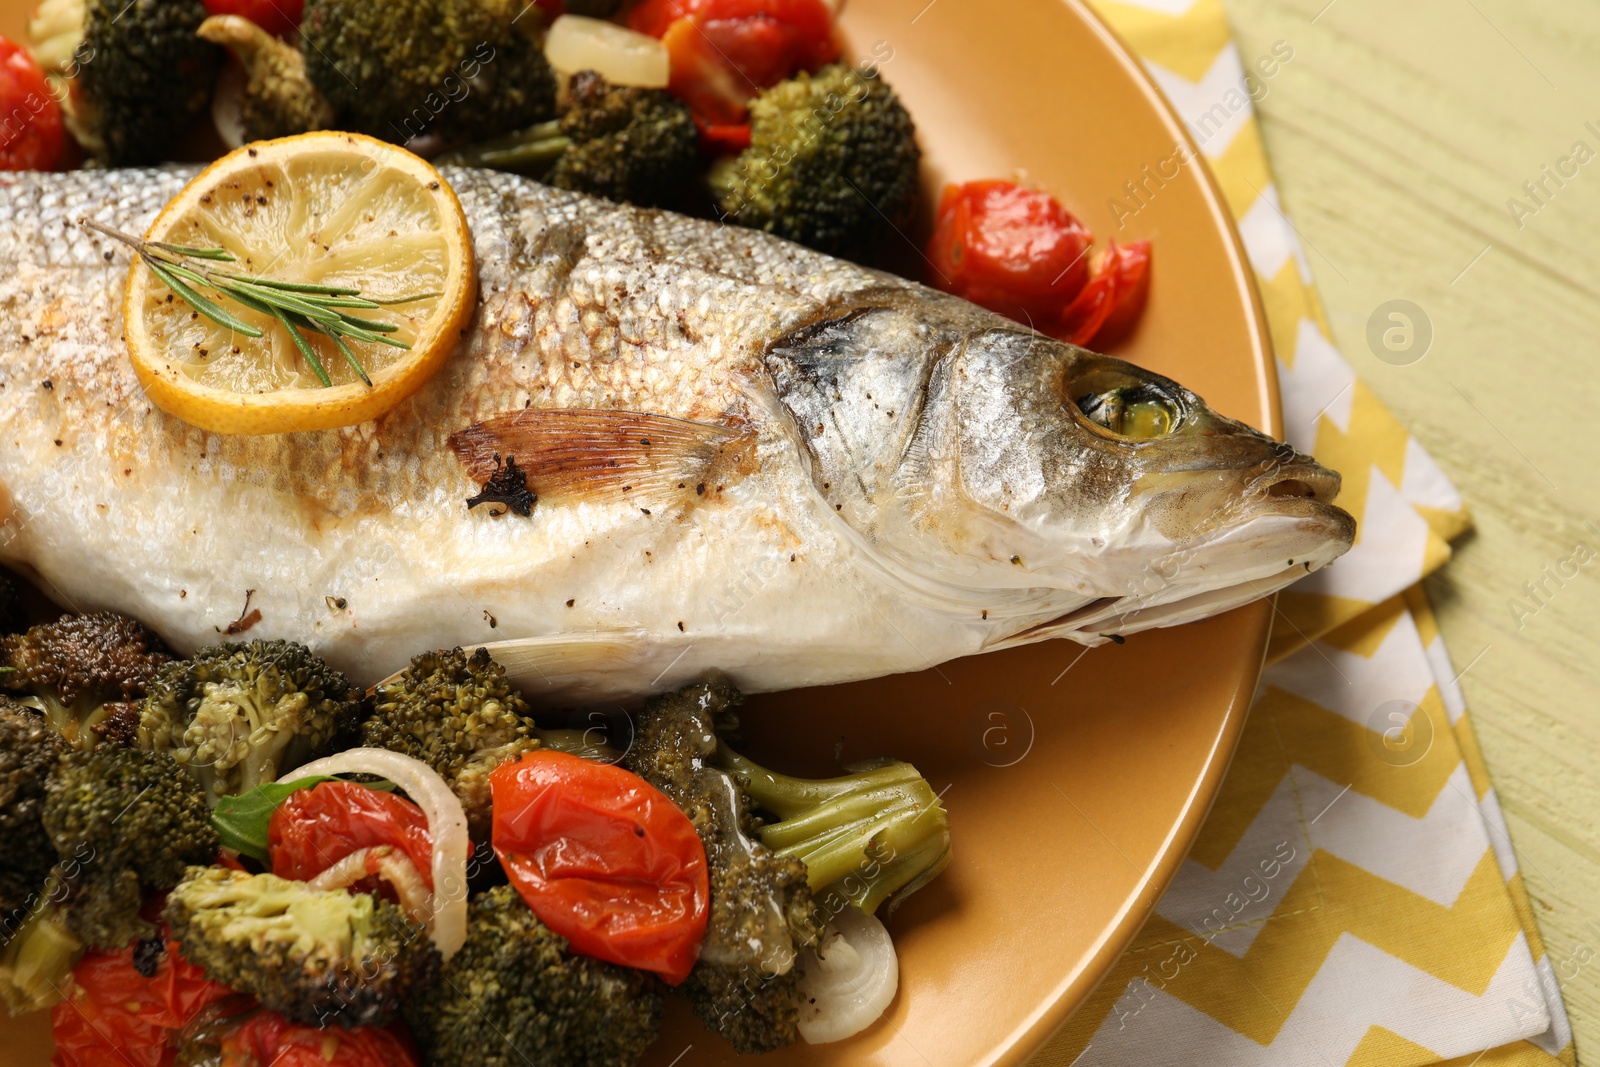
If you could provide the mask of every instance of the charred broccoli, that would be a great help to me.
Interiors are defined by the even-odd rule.
[[[191,659],[167,664],[150,682],[136,734],[139,747],[168,754],[201,784],[213,806],[221,796],[242,794],[311,759],[327,754],[336,742],[352,734],[359,712],[359,695],[344,676],[327,665],[305,646],[294,642],[257,640],[241,644],[223,644],[200,649]]]
[[[0,851],[0,917],[10,926],[13,914],[27,909],[42,889],[56,855],[41,820],[46,783],[66,745],[62,739],[37,713],[0,697],[0,840],[6,843]]]
[[[869,254],[912,207],[917,193],[920,156],[911,119],[896,95],[874,73],[866,74],[844,64],[833,64],[813,74],[802,73],[763,92],[750,104],[751,145],[737,157],[722,161],[711,170],[710,182],[721,217],[836,255]]]
[[[66,79],[65,120],[72,133],[92,155],[111,165],[163,162],[183,129],[205,111],[224,53],[195,34],[207,14],[203,0],[47,0],[35,15],[34,37],[43,40],[47,63]]]
[[[460,648],[427,652],[415,657],[406,672],[379,685],[372,696],[372,714],[361,726],[362,744],[404,753],[431,766],[459,797],[467,814],[470,836],[479,841],[488,839],[491,821],[489,775],[500,764],[543,746],[593,758],[604,754],[586,743],[579,731],[543,731],[537,727],[522,696],[509,684],[503,667],[481,646],[469,655]]]
[[[670,201],[686,184],[698,166],[697,131],[688,107],[663,90],[609,85],[598,73],[587,71],[576,73],[570,81],[569,102],[560,119],[446,156],[439,162],[527,173],[557,187],[642,205],[659,205]]]
[[[640,715],[624,765],[660,789],[692,820],[707,852],[711,913],[699,961],[677,991],[685,996],[704,1025],[725,1037],[741,1054],[770,1051],[796,1042],[800,1004],[799,975],[793,964],[798,953],[812,944],[819,931],[812,928],[813,899],[802,861],[778,855],[757,840],[748,801],[727,773],[715,768],[719,729],[741,697],[731,685],[716,679],[650,701]]]
[[[23,633],[0,638],[0,677],[0,689],[20,703],[37,709],[68,742],[80,748],[92,748],[109,729],[115,742],[125,742],[126,724],[156,671],[172,659],[161,640],[137,621],[108,611],[83,615],[64,615],[54,622],[36,625]]]
[[[566,940],[547,929],[510,886],[500,886],[478,895],[470,902],[466,945],[443,968],[439,985],[425,996],[406,1002],[405,1018],[432,1067],[628,1067],[656,1037],[663,1006],[651,975],[568,953]]]
[[[220,844],[204,794],[189,776],[168,757],[135,748],[103,746],[90,752],[67,752],[46,784],[42,821],[58,859],[57,868],[67,885],[67,921],[74,933],[95,947],[114,950],[150,934],[152,927],[139,916],[143,890],[163,891],[178,883],[188,865],[212,861]]]
[[[275,138],[331,127],[337,117],[331,104],[310,84],[302,52],[240,15],[225,15],[208,18],[197,30],[200,37],[230,49],[245,69],[246,83],[240,98],[240,122],[244,142]]]
[[[397,1014],[401,1000],[432,987],[440,958],[421,927],[413,924],[397,906],[373,896],[340,889],[322,890],[270,874],[252,874],[220,867],[194,867],[169,895],[163,915],[186,958],[206,971],[209,978],[256,997],[265,1006],[307,1026],[384,1025]]]
[[[454,140],[492,137],[550,118],[555,112],[555,78],[536,39],[539,17],[521,19],[528,5],[501,0],[307,0],[301,25],[307,74],[311,82],[354,128],[401,143],[430,131]]]

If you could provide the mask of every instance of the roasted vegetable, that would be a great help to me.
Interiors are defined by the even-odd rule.
[[[636,204],[659,205],[672,201],[693,175],[699,163],[696,128],[688,107],[663,90],[610,85],[597,73],[585,70],[571,77],[567,106],[560,119],[443,157],[439,162],[512,171],[538,177],[553,186]]]
[[[344,677],[298,642],[257,640],[242,644],[223,644],[200,649],[191,659],[168,664],[151,680],[140,718],[136,741],[142,748],[168,754],[196,778],[213,804],[223,795],[237,795],[274,780],[300,764],[330,752],[339,739],[351,740],[359,711],[358,694]]]
[[[180,133],[207,108],[223,52],[195,34],[207,15],[203,0],[48,0],[35,15],[35,38],[43,38],[42,57],[66,77],[65,118],[68,128],[89,153],[109,165],[152,163],[167,160]]]
[[[41,819],[57,855],[58,869],[67,885],[67,924],[89,945],[112,951],[151,934],[154,928],[139,915],[144,891],[161,891],[176,885],[190,864],[211,862],[220,845],[203,792],[170,758],[136,748],[103,746],[91,752],[68,752],[47,784]]]
[[[27,908],[7,915],[0,929],[0,1001],[12,1016],[49,1007],[59,1001],[73,969],[83,950],[83,942],[68,929],[60,902],[64,887],[59,879],[51,879],[34,897]]]
[[[46,782],[66,746],[62,738],[36,712],[0,697],[0,843],[0,918],[8,933],[16,925],[15,914],[25,911],[37,900],[56,855],[41,821]]]
[[[247,79],[240,98],[240,123],[244,142],[261,140],[332,127],[336,118],[333,107],[310,82],[302,54],[297,48],[270,34],[251,21],[236,14],[210,17],[199,27],[198,36],[229,49],[242,63]]]
[[[341,889],[322,890],[270,874],[254,874],[218,867],[195,867],[168,896],[164,916],[186,959],[203,968],[209,978],[251,995],[268,1008],[304,1025],[382,1026],[397,1014],[402,997],[430,995],[440,959],[421,926],[414,925],[398,907],[374,896]]]
[[[800,1000],[795,958],[820,932],[812,927],[813,901],[803,862],[776,854],[754,837],[755,826],[747,799],[727,773],[717,768],[718,730],[741,698],[733,687],[718,679],[649,701],[640,715],[624,764],[661,790],[687,814],[702,838],[708,861],[711,914],[699,961],[676,991],[685,997],[706,1027],[722,1035],[741,1053],[770,1051],[796,1042]]]
[[[722,218],[787,238],[834,255],[859,256],[872,252],[912,208],[917,192],[920,155],[911,118],[893,91],[874,74],[869,76],[845,64],[832,64],[813,74],[802,73],[763,92],[750,104],[751,144],[737,157],[718,162],[709,179]]]
[[[108,729],[116,742],[126,743],[127,723],[155,672],[172,658],[159,638],[135,620],[108,611],[82,615],[63,615],[57,620],[0,639],[0,689],[20,703],[39,710],[52,727],[70,743],[80,748],[92,748]]]
[[[854,765],[840,778],[809,780],[774,774],[733,751],[724,738],[738,723],[732,712],[742,697],[729,683],[715,679],[648,702],[642,714],[625,763],[667,794],[691,817],[705,844],[711,876],[711,920],[699,962],[680,988],[704,1023],[743,1052],[766,1051],[795,1042],[802,996],[794,963],[799,953],[814,946],[831,917],[851,903],[869,914],[888,898],[912,892],[944,869],[949,853],[948,820],[934,791],[909,763],[882,759]]]
[[[502,885],[476,896],[470,904],[467,943],[443,968],[439,984],[427,995],[406,1003],[405,1018],[431,1067],[625,1067],[634,1063],[657,1034],[663,1007],[655,980],[644,974],[568,953],[567,942],[544,927],[512,888]]]
[[[311,83],[334,105],[343,121],[364,132],[401,143],[431,131],[453,140],[474,140],[495,136],[551,118],[555,110],[555,80],[536,38],[540,19],[520,17],[531,5],[507,0],[308,0],[301,26],[306,67]]]
[[[49,877],[57,855],[42,822],[46,783],[68,745],[36,712],[0,697],[0,853],[0,1000],[13,1015],[49,1006],[60,998],[60,990],[80,952],[83,944],[66,927],[60,904],[65,889],[60,878]]]
[[[462,801],[473,840],[488,840],[491,802],[489,773],[502,763],[543,746],[593,758],[604,753],[585,742],[581,730],[541,731],[530,717],[525,699],[509,684],[503,668],[481,647],[469,654],[459,648],[419,654],[404,673],[379,685],[372,696],[372,713],[361,726],[362,745],[396,751],[426,763],[441,776]]]

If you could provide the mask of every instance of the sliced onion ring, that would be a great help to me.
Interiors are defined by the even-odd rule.
[[[898,961],[890,935],[879,920],[848,905],[826,927],[817,945],[801,955],[799,984],[802,1000],[798,1031],[807,1044],[821,1044],[842,1040],[867,1028],[885,1012],[894,999],[898,986]]]
[[[279,780],[288,783],[311,776],[359,773],[375,774],[394,782],[426,815],[433,844],[430,938],[446,962],[462,947],[466,936],[467,890],[467,860],[470,849],[465,813],[459,800],[434,769],[411,757],[385,749],[355,748],[299,766]]]
[[[666,46],[656,39],[607,21],[574,15],[562,15],[555,20],[547,34],[545,48],[547,60],[555,70],[567,73],[594,69],[610,84],[664,89],[670,79],[670,58]]]
[[[415,921],[424,924],[432,912],[432,897],[416,868],[405,853],[392,846],[384,845],[360,849],[348,855],[310,880],[307,884],[317,890],[348,888],[373,874],[385,880],[395,891],[401,908]]]

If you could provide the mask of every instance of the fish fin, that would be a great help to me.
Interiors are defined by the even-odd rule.
[[[663,500],[704,492],[704,483],[712,469],[722,463],[744,463],[752,435],[746,427],[705,423],[634,411],[587,409],[530,409],[478,422],[449,436],[450,446],[475,481],[486,482],[494,473],[500,457],[514,457],[538,498],[553,503],[582,499],[620,499]]]

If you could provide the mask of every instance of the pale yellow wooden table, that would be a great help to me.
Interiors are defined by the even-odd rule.
[[[1475,515],[1476,531],[1458,544],[1456,558],[1428,584],[1461,679],[1553,964],[1561,980],[1580,1050],[1600,1063],[1600,709],[1600,554],[1600,516],[1600,53],[1600,4],[1585,0],[1225,0],[1241,55],[1265,54],[1281,39],[1295,51],[1257,106],[1285,208],[1301,235],[1341,350],[1454,479]],[[1409,367],[1380,362],[1366,344],[1368,318],[1378,304],[1406,298],[1424,308],[1435,330],[1431,351]]]

